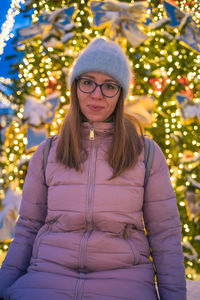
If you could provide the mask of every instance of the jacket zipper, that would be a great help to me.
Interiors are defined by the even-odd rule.
[[[89,238],[92,233],[93,229],[92,229],[85,231],[81,240],[80,245],[79,263],[79,270],[80,274],[81,272],[85,273],[86,271],[86,257],[87,247],[87,243]]]
[[[88,186],[87,193],[86,198],[87,196],[86,213],[86,223],[89,228],[93,227],[92,212],[92,203],[94,192],[94,185],[96,170],[96,163],[97,153],[97,149],[92,139],[91,142],[91,149],[90,154],[91,152],[89,165],[88,182]],[[94,138],[94,133],[93,136]]]
[[[74,299],[76,300],[80,300],[82,299],[83,291],[85,280],[84,275],[85,275],[84,273],[80,273],[79,275],[79,279],[78,279],[76,284],[75,291]]]
[[[91,143],[90,158],[89,162],[88,179],[88,185],[86,197],[86,204],[85,219],[87,228],[83,235],[80,245],[79,264],[80,271],[85,271],[86,265],[86,261],[87,243],[89,238],[93,231],[93,220],[92,215],[93,209],[92,205],[94,190],[94,185],[96,169],[96,162],[97,150],[93,141],[92,139]]]
[[[74,300],[82,300],[84,284],[85,282],[84,276],[86,273],[86,256],[87,246],[87,242],[93,230],[92,229],[90,230],[86,230],[84,233],[80,243],[80,247],[79,262],[79,278],[77,279],[77,283],[75,289],[75,293]]]
[[[89,138],[90,140],[94,140],[95,135],[94,134],[94,128],[93,125],[90,129],[90,133]]]
[[[88,185],[86,197],[86,204],[85,219],[87,228],[83,235],[83,236],[80,243],[79,264],[79,268],[80,276],[77,282],[75,293],[75,300],[81,300],[83,292],[84,278],[82,278],[82,275],[86,273],[86,261],[87,245],[89,238],[91,235],[93,231],[92,205],[94,190],[94,185],[96,169],[96,165],[97,149],[94,142],[95,136],[93,127],[90,128],[89,140],[91,141],[90,154],[89,164],[88,177]]]

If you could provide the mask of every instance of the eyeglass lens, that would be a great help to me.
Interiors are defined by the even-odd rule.
[[[120,88],[120,86],[116,84],[112,83],[104,83],[99,85],[94,81],[90,79],[86,78],[79,78],[78,81],[78,86],[81,91],[85,93],[90,93],[94,92],[98,85],[99,86],[100,86],[101,91],[104,96],[109,97],[114,97],[118,92]]]

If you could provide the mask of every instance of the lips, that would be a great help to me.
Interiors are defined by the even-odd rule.
[[[95,105],[88,105],[87,107],[91,110],[95,112],[101,111],[104,107]]]

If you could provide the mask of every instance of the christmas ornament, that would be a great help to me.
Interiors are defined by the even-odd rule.
[[[135,99],[126,101],[125,106],[125,112],[128,114],[135,116],[141,123],[144,127],[148,126],[152,126],[151,125],[153,121],[152,114],[153,114],[154,98],[151,96],[134,96],[134,98]]]
[[[186,89],[180,91],[180,93],[187,97],[192,98],[194,97],[194,93],[192,89],[188,87],[184,88]]]
[[[31,42],[33,39],[41,37],[42,42],[45,47],[60,47],[65,40],[65,43],[68,39],[72,38],[73,34],[72,32],[67,32],[71,30],[75,27],[75,24],[71,24],[72,17],[75,10],[74,6],[72,6],[68,8],[60,8],[50,13],[46,12],[40,15],[38,22],[27,27],[22,28],[17,30],[18,38],[18,43],[24,43],[28,41]],[[67,36],[69,38],[66,38],[66,34]],[[64,41],[61,39],[64,38]]]
[[[25,0],[25,5],[27,6],[33,3],[35,1],[33,0]]]
[[[17,191],[15,187],[17,183],[12,183],[11,185],[6,192],[5,196],[2,202],[3,208],[0,212],[0,241],[11,240],[9,239],[13,238],[14,230],[18,214],[18,212],[21,200],[21,193]]]
[[[28,125],[27,138],[28,140],[27,147],[25,148],[29,149],[36,146],[40,143],[45,139],[47,138],[48,134],[47,129],[42,127],[41,129],[41,126],[46,123],[51,123],[54,119],[56,109],[59,103],[59,93],[55,93],[48,96],[42,101],[37,98],[29,96],[26,99],[23,116],[24,119]]]
[[[176,94],[176,99],[179,107],[181,111],[181,115],[184,122],[188,121],[190,122],[194,121],[195,118],[200,119],[200,103],[196,103],[190,98],[189,97],[182,94]]]
[[[195,187],[199,189],[200,189],[200,183],[195,180],[189,175],[187,175],[187,180]]]
[[[191,14],[186,13],[182,11],[175,5],[167,1],[163,1],[163,5],[169,19],[170,25],[173,28],[178,28],[179,32],[179,35],[176,35],[176,39],[180,41],[180,43],[187,47],[188,47],[195,51],[200,52],[200,30],[199,28],[193,19],[193,15]]]
[[[182,94],[190,98],[193,98],[194,96],[193,88],[192,90],[190,87],[190,83],[188,79],[183,77],[180,78],[176,80],[183,85],[184,89],[183,88],[180,92],[180,94]]]
[[[52,73],[49,79],[48,84],[46,91],[47,96],[48,95],[58,93],[59,95],[60,91],[62,84],[62,80],[58,79],[59,75],[58,72],[52,72]],[[66,73],[65,70],[67,68],[62,68],[62,72],[66,75],[64,76],[68,76],[69,72],[69,70],[68,68]]]
[[[0,103],[0,145],[3,144],[4,144],[6,137],[6,131],[12,121],[13,117],[14,119],[15,110],[10,107],[12,106],[5,105],[2,103]]]
[[[200,192],[197,192],[187,191],[185,197],[186,197],[187,211],[188,215],[190,219],[194,219],[195,223],[196,222],[200,219]]]
[[[167,81],[168,77],[163,77],[165,78],[151,78],[149,79],[149,83],[152,84],[153,88],[153,90],[162,92],[166,86],[167,85]]]
[[[27,96],[26,101],[24,106],[24,110],[23,117],[29,124],[30,125],[34,126],[38,126],[45,123],[50,123],[54,118],[56,108],[59,102],[59,97],[58,93],[54,93],[54,94],[49,95],[46,99],[42,101],[39,99],[31,96]]]
[[[46,97],[44,101],[49,105],[50,103],[49,109],[50,107],[50,112],[48,113],[48,117],[45,121],[46,123],[50,123],[54,120],[55,112],[58,106],[59,102],[59,98],[60,94],[59,92],[56,92]]]
[[[48,137],[48,133],[46,128],[39,128],[29,127],[27,133],[27,138],[28,142],[26,147],[27,149],[28,150],[38,145],[44,140]]]
[[[188,260],[193,261],[197,261],[198,257],[198,254],[194,248],[189,241],[185,238],[184,237],[182,244],[183,248],[184,246],[185,248],[190,250],[191,254],[187,253],[189,252],[184,252],[184,258],[185,256]]]
[[[183,155],[181,159],[180,160],[181,163],[185,164],[185,163],[189,164],[194,163],[200,160],[200,153],[199,151],[199,155],[194,155],[193,151],[189,150],[184,150],[183,153]]]
[[[57,92],[46,97],[44,101],[42,101],[34,97],[28,96],[25,103],[23,116],[26,121],[27,124],[28,122],[28,127],[27,136],[28,142],[26,148],[29,149],[38,145],[45,139],[47,138],[48,134],[47,129],[40,126],[46,123],[50,123],[53,121],[55,114],[56,109],[59,103],[59,95]]]
[[[198,167],[200,163],[200,154],[195,153],[195,154],[190,150],[184,150],[183,153],[183,155],[180,160],[180,163],[184,165],[184,169],[187,173],[191,173],[191,171]],[[198,185],[198,183],[194,181],[190,175],[186,175],[188,176],[188,180],[194,185]],[[180,144],[181,144],[180,140],[179,143]]]
[[[114,40],[119,39],[124,36],[132,46],[136,47],[143,43],[148,37],[143,31],[145,26],[144,27],[144,22],[147,16],[147,10],[149,5],[147,1],[136,2],[133,4],[111,0],[108,0],[104,2],[97,1],[93,1],[90,3],[90,7],[94,16],[93,22],[94,26],[106,26],[109,22],[110,26],[107,26],[105,33],[109,38]]]

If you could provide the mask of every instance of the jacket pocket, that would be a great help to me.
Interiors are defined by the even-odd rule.
[[[148,264],[152,262],[151,258],[150,253],[148,255],[148,253],[144,251],[140,251],[139,254],[140,259],[140,263],[144,264]]]
[[[140,257],[140,253],[138,251],[135,246],[134,241],[130,236],[131,235],[131,231],[135,229],[134,225],[132,224],[126,224],[123,231],[123,237],[124,239],[128,244],[131,250],[133,257],[133,265],[135,265],[139,263]]]
[[[125,239],[128,244],[129,244],[133,257],[133,265],[135,265],[139,263],[139,253],[136,248],[133,241],[130,239]]]

